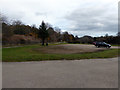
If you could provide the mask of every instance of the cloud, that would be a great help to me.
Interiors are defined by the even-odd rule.
[[[61,29],[65,31],[65,30],[75,35],[81,36],[85,34],[88,34],[93,36],[106,34],[106,33],[110,34],[114,34],[117,33],[117,7],[118,1],[116,0],[1,0],[0,3],[1,12],[3,13],[10,19],[16,20],[17,19],[22,21],[23,23],[28,24],[30,25],[35,24],[38,26],[41,22],[43,20],[53,25],[53,26],[57,26],[61,28]]]
[[[102,5],[97,7],[95,4],[95,6],[84,8],[86,7],[81,7],[73,11],[70,15],[66,15],[65,19],[69,21],[70,22],[67,29],[74,33],[75,32],[77,31],[77,35],[81,36],[82,35],[86,34],[94,36],[96,35],[100,35],[102,31],[102,35],[104,32],[104,36],[106,33],[110,34],[114,34],[118,32],[118,23],[117,12],[117,8],[116,8],[110,4],[106,7],[103,3]],[[114,11],[112,11],[113,9],[114,7]]]

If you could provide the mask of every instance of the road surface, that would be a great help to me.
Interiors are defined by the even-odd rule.
[[[61,61],[49,61],[31,62],[3,62],[3,84],[3,88],[117,88],[118,86],[118,58],[110,58],[108,59],[97,59],[81,60],[77,60],[65,61],[67,60]]]

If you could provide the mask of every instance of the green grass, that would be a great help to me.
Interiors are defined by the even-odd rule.
[[[2,47],[10,47],[19,46],[17,47],[22,46],[28,46],[28,44],[16,44],[18,45],[14,44],[12,45],[10,44],[6,45],[2,45]],[[65,44],[69,44],[65,42],[58,42],[56,43],[49,43],[49,45],[58,45]],[[32,45],[38,45],[38,44],[31,44]],[[39,46],[40,45],[41,45],[40,43]],[[30,44],[29,44],[29,45],[30,45]]]
[[[116,49],[111,49],[103,51],[89,53],[75,54],[44,54],[32,51],[32,49],[37,48],[42,48],[42,46],[38,45],[27,45],[27,46],[12,48],[3,48],[2,51],[2,61],[5,62],[15,62],[30,61],[35,61],[50,60],[71,60],[78,59],[76,60],[83,59],[87,59],[102,58],[106,58],[117,57],[118,53],[119,51],[120,53],[120,50]],[[53,45],[59,45],[57,44],[50,44]]]
[[[112,46],[120,46],[118,43],[118,45],[112,44]]]

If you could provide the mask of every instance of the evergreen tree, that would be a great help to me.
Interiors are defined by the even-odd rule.
[[[44,22],[43,20],[39,28],[38,37],[42,39],[42,45],[44,45],[45,41],[45,39],[49,36],[48,33],[47,26]]]

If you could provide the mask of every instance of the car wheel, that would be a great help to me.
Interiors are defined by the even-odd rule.
[[[108,45],[106,48],[110,48]]]

